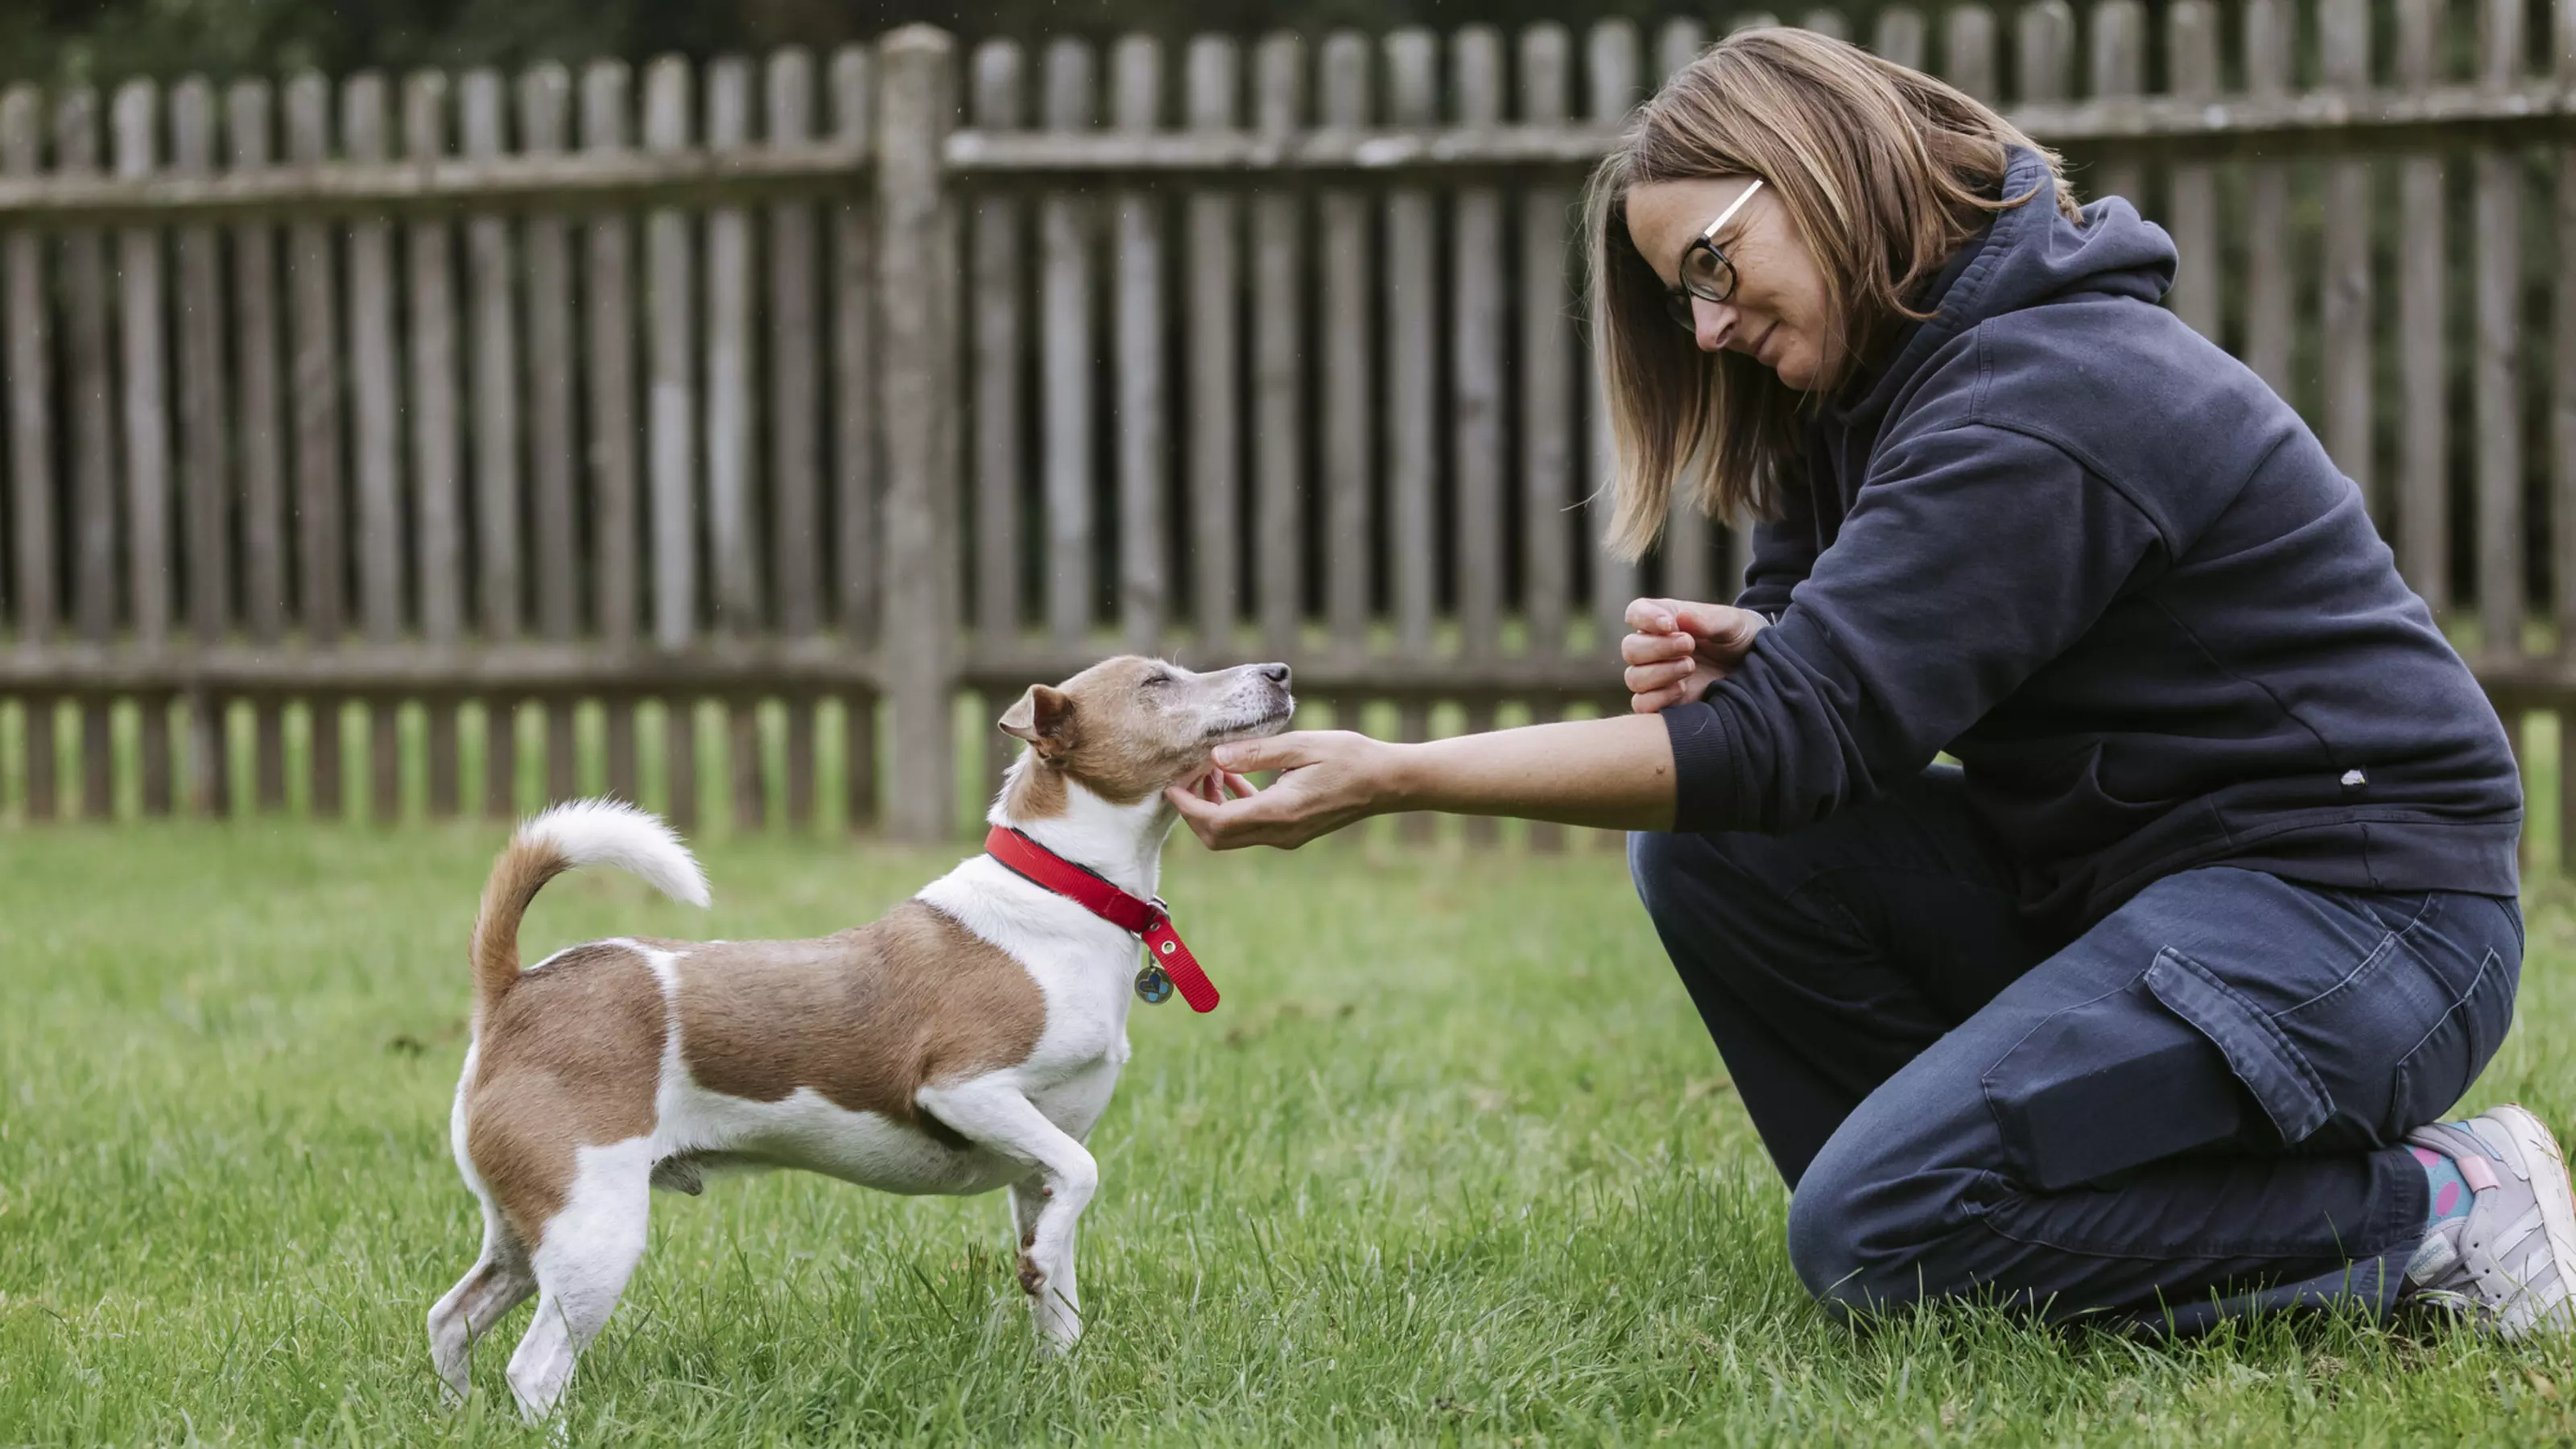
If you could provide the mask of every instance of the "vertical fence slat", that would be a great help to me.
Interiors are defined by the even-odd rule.
[[[1567,511],[1574,498],[1572,302],[1566,260],[1574,195],[1561,184],[1539,184],[1520,196],[1519,388],[1516,403],[1521,436],[1523,555],[1522,607],[1532,653],[1545,657],[1563,653],[1573,594]],[[1519,39],[1519,113],[1524,126],[1561,123],[1569,113],[1570,44],[1564,27],[1544,22],[1525,29]],[[1533,826],[1532,847],[1546,850],[1562,843],[1561,829]]]
[[[139,644],[154,649],[167,643],[172,614],[173,555],[169,516],[171,488],[163,259],[160,232],[149,226],[130,226],[120,231],[118,249],[127,545],[126,560],[130,628]],[[158,94],[150,82],[134,81],[120,86],[114,96],[112,122],[116,175],[129,181],[145,178],[157,168]],[[173,775],[167,698],[147,695],[139,701],[142,805],[148,815],[168,814],[173,804]]]
[[[31,228],[9,231],[5,242],[9,457],[14,574],[13,599],[20,642],[38,646],[51,642],[57,620],[57,590],[53,411],[55,400],[43,235]],[[0,175],[30,180],[41,172],[43,144],[40,93],[32,86],[16,84],[0,95]],[[55,699],[42,694],[27,697],[26,812],[31,820],[52,820],[58,813]]]
[[[414,546],[418,561],[420,634],[434,648],[460,640],[465,611],[456,299],[451,224],[426,217],[407,224],[405,242],[410,403],[407,410],[411,447]],[[403,151],[413,161],[432,161],[449,151],[449,84],[443,72],[419,70],[406,78],[402,100]],[[460,801],[456,699],[431,697],[422,702],[426,717],[427,805],[432,817],[454,816]]]
[[[1438,579],[1438,548],[1435,532],[1439,413],[1434,199],[1426,188],[1409,186],[1393,189],[1385,202],[1386,463],[1390,529],[1388,567],[1393,596],[1398,653],[1416,660],[1429,656]],[[1385,37],[1388,120],[1397,127],[1429,127],[1438,121],[1437,41],[1428,29],[1408,28]],[[1422,815],[1406,821],[1411,834],[1427,834],[1430,818]]]
[[[649,367],[649,518],[654,645],[677,651],[691,642],[696,626],[696,430],[694,254],[692,218],[675,208],[661,207],[647,215]],[[643,139],[647,152],[670,154],[689,148],[691,75],[686,61],[668,55],[650,63],[645,76]],[[664,699],[664,735],[670,819],[684,827],[695,822],[698,802],[694,698],[677,696]]]
[[[876,640],[880,572],[878,381],[870,360],[874,357],[876,280],[876,220],[869,200],[853,197],[834,207],[833,318],[834,509],[838,542],[837,579],[840,623],[853,643]],[[866,145],[874,132],[873,62],[870,53],[853,45],[835,52],[830,68],[831,123],[836,137],[852,145]],[[877,817],[875,696],[853,695],[845,712],[845,795],[850,823],[874,822]]]
[[[1611,502],[1612,452],[1606,393],[1600,372],[1597,324],[1587,362],[1590,378],[1586,386],[1588,454],[1584,491],[1589,501],[1585,515],[1592,558],[1592,653],[1603,656],[1615,650],[1627,602],[1638,592],[1636,566],[1614,556],[1604,543]],[[1622,19],[1596,23],[1587,40],[1588,96],[1592,121],[1612,125],[1622,120],[1638,100],[1638,48],[1635,27]]]
[[[248,222],[231,227],[233,367],[238,386],[237,440],[241,514],[243,620],[252,643],[272,647],[282,638],[287,615],[285,457],[280,372],[276,228],[266,222]],[[228,164],[234,172],[253,173],[272,164],[272,93],[266,82],[242,81],[228,90],[225,123]],[[285,805],[285,742],[280,701],[264,695],[253,704],[253,803],[257,810],[274,813]]]
[[[1953,6],[1944,17],[1942,76],[1961,91],[1991,105],[2001,102],[2000,73],[1997,54],[1999,30],[1993,10],[1980,3]]]
[[[1353,189],[1327,191],[1320,203],[1322,235],[1322,424],[1324,457],[1326,609],[1334,649],[1354,655],[1365,649],[1370,596],[1373,374],[1369,323],[1373,290],[1369,197]],[[1321,57],[1321,119],[1326,127],[1358,127],[1369,123],[1371,106],[1371,53],[1365,38],[1342,31],[1327,38]]]
[[[67,228],[60,241],[65,288],[65,350],[70,398],[70,456],[73,497],[73,601],[75,630],[84,643],[100,647],[113,637],[117,625],[116,576],[119,538],[115,502],[117,430],[112,378],[106,267],[103,237],[93,226]],[[81,707],[82,814],[94,820],[113,813],[111,716],[106,701],[90,696]],[[87,88],[75,88],[62,95],[55,116],[58,173],[75,177],[96,175],[100,155],[97,95]]]
[[[982,641],[1005,647],[1016,639],[1021,619],[1022,485],[1023,280],[1028,269],[1025,205],[1017,196],[996,192],[976,196],[971,219],[969,304],[973,315],[974,423],[972,434],[976,495],[976,625]],[[1014,40],[992,40],[978,47],[973,57],[969,104],[974,125],[983,130],[1014,131],[1024,127],[1024,52]]]
[[[1241,602],[1237,563],[1239,543],[1238,497],[1241,485],[1241,261],[1238,200],[1228,193],[1213,191],[1192,195],[1187,204],[1188,337],[1185,364],[1190,380],[1188,415],[1189,479],[1193,537],[1192,603],[1198,641],[1210,664],[1230,663]],[[1192,128],[1222,130],[1234,128],[1239,118],[1240,59],[1232,40],[1204,35],[1192,41],[1185,56],[1186,120]],[[1285,539],[1263,538],[1262,547],[1283,547]]]
[[[566,221],[560,214],[539,210],[527,215],[522,233],[526,272],[528,455],[537,633],[551,642],[569,642],[580,626],[577,587],[581,579],[577,487],[579,468],[575,437],[575,374],[580,362],[574,343],[572,312],[573,278]],[[521,152],[533,156],[559,156],[567,142],[571,81],[563,67],[546,62],[520,75],[516,90]],[[558,697],[545,702],[544,794],[551,803],[578,794],[576,700]]]
[[[1264,651],[1276,659],[1296,652],[1303,611],[1304,567],[1308,555],[1305,426],[1305,215],[1302,198],[1291,192],[1264,190],[1253,198],[1257,538],[1261,545],[1254,550],[1259,615]],[[1255,126],[1262,134],[1280,137],[1304,124],[1306,52],[1301,38],[1276,33],[1261,40],[1255,62]]]
[[[899,29],[883,43],[882,131],[877,174],[887,352],[908,362],[881,375],[888,462],[884,520],[884,650],[896,749],[906,766],[892,780],[890,820],[896,835],[915,840],[944,840],[954,827],[955,788],[953,713],[956,569],[954,502],[958,469],[955,402],[959,370],[955,332],[958,246],[957,207],[941,176],[945,141],[954,118],[952,45],[947,36],[926,26]]]
[[[770,366],[766,392],[770,423],[771,568],[779,633],[791,638],[812,637],[822,624],[820,344],[822,337],[816,270],[816,213],[812,202],[786,200],[768,208],[768,250]],[[813,69],[810,55],[799,48],[776,52],[765,67],[766,139],[773,146],[799,145],[811,139],[814,113]],[[815,701],[804,696],[787,699],[786,804],[792,824],[810,826],[815,804]]]
[[[2248,163],[2246,179],[2245,252],[2247,258],[2244,360],[2277,394],[2290,399],[2295,384],[2290,372],[2294,298],[2289,268],[2289,174],[2286,162],[2258,159]],[[2296,12],[2289,0],[2245,0],[2243,14],[2246,91],[2259,98],[2286,96],[2290,88]]]
[[[2063,101],[2072,94],[2075,29],[2074,12],[2065,0],[2038,0],[2021,8],[2016,17],[2017,31],[2016,58],[2018,97],[2021,102]]]
[[[1451,393],[1454,595],[1463,653],[1470,661],[1489,661],[1498,651],[1506,558],[1504,475],[1505,306],[1503,197],[1490,185],[1462,188],[1453,202],[1451,247]],[[1498,127],[1504,119],[1504,48],[1499,32],[1480,24],[1462,29],[1452,41],[1452,80],[1458,124],[1478,129]],[[1479,816],[1467,826],[1470,840],[1491,839],[1493,821]]]
[[[1850,37],[1850,21],[1841,10],[1821,8],[1807,12],[1798,23],[1800,28],[1835,39],[1848,41]]]
[[[2444,162],[2435,155],[2409,155],[2399,162],[2400,213],[2408,220],[2398,258],[2398,329],[2407,344],[2400,352],[2398,552],[2402,574],[2438,615],[2447,613],[2452,602],[2447,471],[2448,431],[2446,380],[2448,332]],[[2396,59],[2400,89],[2421,92],[2441,79],[2440,49],[2444,28],[2445,0],[2397,0],[2398,37]]]
[[[2389,512],[2375,485],[2374,453],[2371,216],[2371,161],[2361,156],[2337,156],[2325,166],[2321,312],[2323,441],[2338,467],[2355,482],[2384,534],[2389,527]],[[2322,74],[2328,89],[2356,95],[2370,88],[2370,0],[2319,0]]]
[[[1927,44],[1926,24],[1920,12],[1905,6],[1892,6],[1880,11],[1874,26],[1871,47],[1876,54],[1892,63],[1919,70],[1924,68]]]
[[[1059,645],[1075,646],[1087,636],[1094,609],[1094,426],[1095,422],[1094,207],[1087,198],[1058,190],[1041,200],[1043,462],[1045,485],[1047,612],[1050,637]],[[1095,61],[1091,46],[1069,37],[1051,43],[1045,55],[1043,122],[1052,131],[1088,131],[1095,122]]]
[[[1152,652],[1160,649],[1168,605],[1168,537],[1163,523],[1169,506],[1167,389],[1165,383],[1163,278],[1164,222],[1162,201],[1153,191],[1129,190],[1117,197],[1115,258],[1117,466],[1121,632],[1130,651]],[[1159,43],[1147,36],[1122,37],[1113,51],[1113,124],[1123,132],[1150,132],[1160,123],[1162,59]]]
[[[582,291],[587,383],[587,451],[591,509],[595,625],[604,648],[620,653],[634,649],[640,630],[640,507],[637,441],[632,224],[624,213],[610,212],[593,217],[586,225],[586,268]],[[629,143],[630,71],[619,62],[603,61],[586,66],[582,78],[582,147],[587,154],[607,156],[625,150]],[[631,802],[641,798],[633,700],[619,695],[603,701],[605,773],[608,793]]]
[[[230,625],[231,557],[229,402],[224,384],[230,373],[223,356],[221,255],[213,226],[195,222],[178,228],[175,249],[180,490],[184,508],[182,565],[191,635],[200,647],[222,642]],[[186,694],[188,809],[198,815],[222,815],[231,810],[224,701],[193,690]],[[214,170],[215,110],[212,90],[202,76],[180,80],[171,93],[172,172],[202,179]]]
[[[752,257],[749,216],[740,206],[720,206],[707,217],[707,342],[706,355],[708,504],[717,616],[725,634],[749,638],[762,626],[751,460]],[[735,825],[745,830],[761,826],[765,812],[757,697],[737,693],[728,699],[727,786]],[[751,138],[751,67],[742,57],[726,56],[710,64],[707,80],[706,144],[723,152],[747,145]]]
[[[1675,489],[1670,500],[1660,549],[1662,568],[1661,592],[1668,596],[1697,600],[1711,597],[1711,522],[1689,489]],[[1657,36],[1654,61],[1655,74],[1666,79],[1690,64],[1705,44],[1705,33],[1695,20],[1676,18],[1662,27]]]
[[[288,231],[289,323],[291,337],[298,617],[307,640],[319,646],[338,642],[345,624],[345,525],[337,248],[333,224],[318,217],[294,221]],[[319,694],[308,699],[311,813],[320,818],[340,817],[349,809],[342,768],[342,709],[337,698]],[[327,80],[309,71],[290,80],[285,89],[286,159],[293,165],[318,165],[329,155],[331,94]]]
[[[2518,151],[2488,148],[2475,157],[2474,391],[2475,396],[2478,596],[2485,650],[2493,657],[2508,658],[2522,654],[2525,589],[2520,342],[2522,311],[2520,304],[2523,155]],[[2521,82],[2526,68],[2525,11],[2519,0],[2484,0],[2480,10],[2480,85],[2501,91]],[[2508,717],[2507,724],[2519,739],[2519,719]]]
[[[2218,339],[2219,291],[2215,176],[2208,162],[2178,162],[2172,168],[2169,185],[2169,227],[2181,259],[2177,279],[2166,299],[2176,315],[2206,338]],[[2218,16],[2212,0],[2175,0],[2168,12],[2168,57],[2173,95],[2204,100],[2218,94]]]
[[[2561,661],[2576,659],[2576,144],[2554,148],[2553,234],[2556,244],[2553,292],[2554,304],[2549,412],[2553,581],[2557,641]],[[2561,754],[2558,772],[2561,875],[2576,875],[2576,769],[2569,768],[2572,745],[2576,745],[2576,709],[2562,709],[2557,713]],[[2552,61],[2554,77],[2562,87],[2576,81],[2576,0],[2554,0],[2552,7]]]
[[[511,221],[497,213],[472,215],[465,224],[469,290],[468,419],[472,451],[477,612],[484,639],[494,641],[514,639],[522,628],[520,379],[516,322],[522,300],[514,296]],[[484,699],[486,744],[482,808],[487,815],[507,818],[517,810],[516,699],[489,694]],[[504,90],[500,75],[486,68],[465,73],[459,86],[462,151],[471,159],[493,159],[505,154]]]
[[[2097,98],[2112,99],[2135,96],[2144,90],[2146,50],[2146,11],[2140,0],[2101,0],[2091,11],[2091,88]],[[2098,196],[2121,196],[2144,209],[2143,172],[2135,161],[2117,161],[2103,165],[2096,173],[2099,182],[2088,189]]]

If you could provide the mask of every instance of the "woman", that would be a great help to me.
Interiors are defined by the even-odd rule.
[[[1788,1250],[1805,1283],[1838,1310],[1976,1295],[2042,1314],[2183,1331],[2264,1306],[2440,1304],[2516,1333],[2570,1328],[2576,1221],[2557,1144],[2518,1107],[2438,1126],[2506,1033],[2520,964],[2518,776],[2499,722],[2308,428],[2251,373],[2156,305],[2177,269],[2171,241],[2117,197],[2079,211],[2052,155],[1955,89],[1810,33],[1764,29],[1719,44],[1653,98],[1593,180],[1586,226],[1617,454],[1615,543],[1633,555],[1650,543],[1677,487],[1708,511],[1746,507],[1764,518],[1738,603],[1637,600],[1622,649],[1636,713],[1407,746],[1318,731],[1225,747],[1211,783],[1172,801],[1208,845],[1295,845],[1373,812],[1430,809],[1629,828],[1635,883],[1776,1164],[1793,1188]]]

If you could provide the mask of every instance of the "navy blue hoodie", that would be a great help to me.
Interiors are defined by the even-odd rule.
[[[2000,216],[1944,270],[1935,319],[1912,327],[1812,430],[1805,479],[1790,479],[1781,520],[1759,527],[1741,606],[1776,616],[1738,669],[1698,701],[1665,710],[1679,775],[1677,830],[1786,832],[1884,792],[1948,752],[1963,764],[1969,800],[2016,857],[2025,911],[2074,931],[2090,925],[2157,877],[2219,862],[2337,887],[2516,893],[2520,784],[2499,719],[2372,527],[2360,496],[2295,412],[2249,370],[2157,305],[2177,270],[2171,240],[2117,197],[2091,204],[2080,227],[2061,216],[2041,158],[2016,148],[2002,195],[2040,194]]]

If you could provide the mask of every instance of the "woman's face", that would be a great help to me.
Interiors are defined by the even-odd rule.
[[[1825,375],[1840,340],[1830,322],[1824,285],[1776,191],[1766,186],[1733,215],[1713,240],[1737,275],[1733,292],[1724,304],[1691,298],[1697,347],[1707,352],[1734,351],[1754,358],[1793,389],[1810,390]],[[1635,184],[1626,193],[1626,219],[1632,242],[1668,289],[1677,285],[1680,260],[1685,249],[1754,182],[1748,176],[1731,176]]]

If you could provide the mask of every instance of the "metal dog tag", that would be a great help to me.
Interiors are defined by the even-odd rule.
[[[1171,998],[1175,986],[1159,964],[1149,962],[1137,973],[1134,986],[1137,995],[1149,1005],[1159,1005]]]

